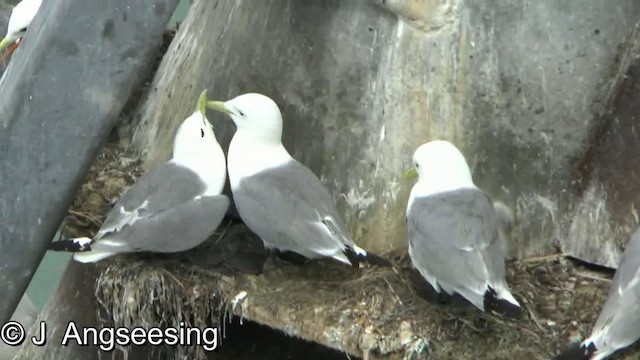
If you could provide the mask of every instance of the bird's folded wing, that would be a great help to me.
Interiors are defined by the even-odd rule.
[[[638,229],[631,237],[625,248],[625,250],[621,258],[620,263],[614,277],[609,294],[610,298],[614,292],[619,294],[633,287],[639,288],[636,292],[640,295],[640,229]]]
[[[407,220],[409,237],[413,251],[435,277],[439,280],[453,286],[469,286],[481,290],[492,276],[498,278],[504,277],[504,256],[498,243],[495,212],[488,197],[481,190],[469,189],[416,199],[410,208]]]
[[[94,248],[102,244],[108,246],[112,245],[116,247],[122,244],[133,251],[172,252],[184,251],[197,246],[213,234],[223,219],[230,203],[229,197],[223,195],[199,197],[192,200],[184,202],[168,209],[156,212],[153,216],[140,219],[133,225],[125,225],[116,233],[108,234],[96,242]]]
[[[601,311],[594,327],[595,331],[604,329],[611,326],[611,322],[629,321],[629,328],[637,327],[640,332],[640,326],[635,315],[633,308],[638,308],[640,303],[640,228],[632,236],[626,247],[617,270],[615,274],[609,290],[608,297]],[[617,328],[621,324],[615,324]],[[636,334],[632,330],[630,334]]]
[[[130,188],[124,193],[109,213],[96,238],[100,238],[109,233],[120,230],[123,226],[133,224],[143,218],[151,216],[158,212],[169,209],[193,199],[204,191],[206,185],[194,171],[172,162],[168,162],[144,175]]]
[[[296,161],[291,161],[286,165],[261,172],[249,177],[242,179],[238,188],[234,192],[234,201],[238,204],[243,220],[269,243],[275,239],[265,239],[264,234],[271,234],[273,238],[278,237],[276,245],[280,244],[286,248],[291,249],[297,246],[302,246],[319,254],[326,254],[335,252],[344,242],[345,236],[332,236],[332,231],[344,235],[344,226],[340,219],[330,194],[317,177],[308,169]],[[328,229],[322,220],[330,220],[333,229]]]

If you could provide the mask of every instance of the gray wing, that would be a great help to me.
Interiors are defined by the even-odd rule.
[[[637,229],[627,244],[624,252],[621,258],[620,263],[613,280],[612,285],[609,291],[609,298],[614,297],[622,293],[630,290],[636,287],[640,290],[640,283],[638,283],[640,280],[640,229]]]
[[[111,251],[115,252],[132,251],[177,252],[187,250],[197,246],[214,233],[224,217],[230,203],[229,197],[223,195],[200,197],[158,212],[153,215],[139,220],[134,225],[125,225],[117,232],[108,234],[91,245],[93,251]]]
[[[132,224],[146,217],[151,216],[156,213],[176,206],[191,200],[206,190],[206,185],[194,171],[174,163],[168,162],[144,175],[131,187],[121,197],[109,213],[95,238],[100,238],[111,232],[118,231],[124,226]]]
[[[488,196],[478,189],[466,189],[420,198],[416,198],[409,211],[407,222],[409,242],[413,253],[412,259],[417,267],[421,267],[437,279],[439,284],[457,292],[461,289],[469,289],[478,294],[483,294],[487,283],[503,282],[505,274],[504,257],[498,238],[495,211]]]
[[[606,347],[614,350],[631,344],[640,338],[640,228],[632,236],[626,247],[612,282],[607,299],[595,325],[593,333],[604,332],[603,336],[606,340]],[[602,351],[603,344],[596,344]]]
[[[340,219],[330,194],[316,176],[307,168],[294,160],[285,165],[264,171],[250,177],[244,178],[233,192],[234,201],[243,220],[252,230],[258,234],[267,245],[283,250],[294,251],[308,257],[331,256],[342,251],[345,244],[353,244],[345,234],[344,226]]]

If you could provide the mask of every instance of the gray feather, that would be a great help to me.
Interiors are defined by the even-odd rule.
[[[464,296],[482,309],[482,296],[486,283],[504,283],[505,269],[503,252],[498,239],[495,211],[488,196],[478,189],[464,189],[425,197],[417,197],[408,212],[407,222],[410,251],[412,260],[417,269],[434,277],[440,286],[448,292],[454,291]],[[471,297],[481,295],[474,301]]]
[[[123,195],[109,213],[96,237],[100,238],[111,232],[116,232],[126,225],[130,225],[144,218],[152,216],[156,213],[176,206],[191,200],[205,190],[206,186],[196,173],[189,169],[171,162],[168,162],[144,175]]]
[[[133,226],[126,225],[117,232],[108,234],[96,241],[92,247],[92,251],[109,251],[110,248],[123,249],[118,251],[142,251],[165,252],[176,252],[188,250],[197,246],[214,233],[224,217],[230,202],[228,197],[224,195],[216,195],[197,198],[161,211],[156,211],[153,215],[140,220]]]
[[[606,340],[595,344],[599,352],[614,351],[632,344],[640,338],[640,228],[631,237],[621,258],[620,265],[614,276],[609,292],[608,297],[596,322],[593,333],[602,332],[602,338]]]
[[[353,243],[347,236],[330,194],[316,176],[307,168],[294,160],[285,165],[267,170],[241,180],[238,187],[233,191],[234,202],[244,222],[261,237],[267,247],[274,247],[281,250],[293,251],[310,258],[317,258],[321,254],[327,256],[327,252],[339,253],[344,249],[344,245]],[[330,231],[323,223],[323,219],[332,224]]]

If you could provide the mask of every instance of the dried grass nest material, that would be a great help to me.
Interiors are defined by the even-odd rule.
[[[514,359],[548,359],[570,342],[588,334],[606,297],[612,274],[592,270],[557,255],[508,262],[508,281],[525,310],[525,317],[516,323],[483,313],[463,302],[441,305],[428,303],[417,296],[407,280],[410,261],[403,253],[394,257],[395,269],[371,268],[356,270],[328,261],[310,263],[303,266],[292,265],[270,257],[262,275],[223,275],[208,268],[191,264],[183,255],[164,257],[119,256],[104,263],[96,287],[96,295],[101,305],[100,315],[103,323],[121,326],[170,326],[182,321],[195,326],[223,326],[226,317],[242,317],[280,330],[292,336],[313,341],[367,359]],[[115,200],[141,173],[136,161],[116,145],[110,143],[98,158],[79,194],[66,221],[68,235],[86,235],[94,232]],[[155,349],[170,357],[204,358],[198,347]],[[637,348],[617,354],[616,359],[636,359]]]

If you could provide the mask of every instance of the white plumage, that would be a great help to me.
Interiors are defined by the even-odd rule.
[[[42,0],[23,0],[16,5],[12,11],[8,24],[8,29],[5,36],[0,43],[0,51],[7,47],[19,39],[24,36],[28,27],[38,12],[42,2]]]
[[[283,125],[280,110],[273,100],[261,94],[249,93],[225,102],[210,102],[209,107],[229,115],[237,127],[228,151],[228,171],[235,204],[242,219],[251,229],[261,237],[266,247],[286,251],[292,251],[308,258],[330,257],[347,264],[357,265],[359,261],[373,261],[374,256],[357,246],[349,237],[335,207],[332,197],[317,177],[306,167],[291,157],[281,142]],[[385,263],[379,257],[375,257],[379,264]]]
[[[500,307],[499,303],[506,300],[508,308],[518,308],[519,304],[512,295],[505,280],[504,250],[499,240],[495,210],[489,197],[474,185],[470,170],[461,152],[450,142],[438,140],[421,145],[414,153],[413,160],[418,179],[411,192],[406,211],[408,232],[409,252],[413,265],[438,293],[443,290],[449,294],[458,293],[480,309],[486,311],[488,307]]]
[[[180,125],[174,139],[173,156],[171,160],[141,177],[119,200],[110,212],[99,231],[92,239],[84,238],[53,242],[49,249],[75,252],[74,259],[80,262],[95,262],[118,253],[143,251],[158,252],[178,252],[187,250],[197,246],[213,234],[225,215],[230,202],[226,196],[221,194],[226,180],[226,163],[224,154],[216,138],[212,127],[205,115],[206,97],[204,91],[199,102],[199,108]]]

